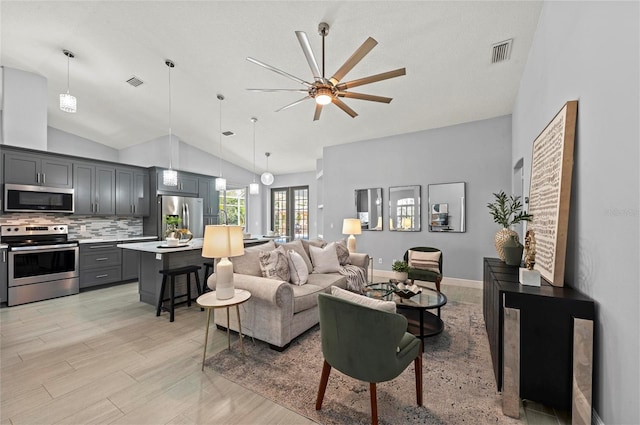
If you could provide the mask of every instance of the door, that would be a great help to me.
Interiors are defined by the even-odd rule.
[[[298,187],[293,187],[272,189],[271,194],[272,209],[271,222],[271,230],[274,230],[277,234],[289,236],[289,239],[309,239],[309,191],[308,186],[300,186]]]

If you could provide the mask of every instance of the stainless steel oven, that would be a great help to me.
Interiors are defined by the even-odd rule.
[[[1,242],[9,244],[8,261],[8,306],[12,306],[66,295],[77,294],[79,290],[79,251],[78,242],[67,240],[68,230],[67,225],[55,225],[23,226],[9,225],[0,227]]]

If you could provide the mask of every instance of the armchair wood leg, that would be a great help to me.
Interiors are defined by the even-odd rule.
[[[441,281],[441,276],[438,276],[436,279],[436,283],[435,281],[437,291],[439,292],[441,291],[440,287]]]
[[[377,402],[376,383],[370,383],[370,387],[371,407],[371,417],[372,415],[371,421],[372,425],[377,425],[378,423],[377,406]]]
[[[324,361],[323,368],[321,376],[321,379],[318,391],[316,403],[316,410],[320,410],[322,406],[323,400],[331,369],[331,365],[325,360]]]
[[[417,405],[422,407],[423,403],[423,393],[422,370],[422,345],[421,345],[419,354],[414,361],[414,365],[416,382],[416,387]]]

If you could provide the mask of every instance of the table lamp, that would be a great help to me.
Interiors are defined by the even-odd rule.
[[[343,222],[342,234],[350,235],[347,242],[349,252],[356,252],[356,240],[354,235],[358,235],[361,234],[361,223],[359,219],[353,218],[345,218]]]
[[[207,225],[205,228],[202,252],[202,256],[206,258],[218,258],[221,260],[217,263],[215,274],[210,275],[209,280],[216,280],[216,299],[227,299],[231,298],[235,295],[233,280],[233,263],[227,258],[244,254],[244,247],[242,229],[240,226],[217,225]]]

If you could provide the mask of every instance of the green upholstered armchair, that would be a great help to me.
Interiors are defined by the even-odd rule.
[[[324,357],[324,363],[316,403],[316,411],[321,409],[324,395],[332,367],[353,378],[370,383],[372,424],[377,424],[377,408],[376,383],[392,380],[403,372],[412,361],[414,362],[416,382],[417,404],[422,407],[422,347],[419,339],[407,332],[407,319],[399,314],[378,310],[321,292],[318,296],[322,350]]]
[[[442,278],[442,268],[443,254],[439,249],[431,247],[413,247],[406,251],[404,255],[404,259],[409,265],[408,277],[413,285],[415,280],[431,282],[435,283],[437,291],[440,291],[440,286]],[[434,253],[440,252],[438,264],[439,272],[415,268],[411,267],[411,263],[409,260],[409,250],[414,251]]]

